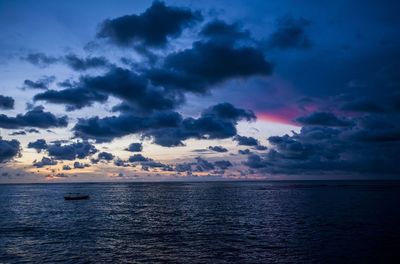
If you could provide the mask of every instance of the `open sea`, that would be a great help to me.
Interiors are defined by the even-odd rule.
[[[394,181],[290,181],[272,182],[259,182],[127,183],[43,184],[30,184],[0,185],[0,263],[303,263],[400,263],[400,182]],[[79,192],[89,194],[90,200],[66,201],[62,197],[69,192]]]

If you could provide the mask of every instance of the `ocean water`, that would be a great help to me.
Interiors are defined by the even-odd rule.
[[[193,183],[117,183],[0,185],[0,263],[375,263],[396,262],[400,255],[400,182],[390,181],[291,181],[287,182],[215,182]],[[69,192],[80,192],[90,194],[90,200],[64,201],[63,195]]]

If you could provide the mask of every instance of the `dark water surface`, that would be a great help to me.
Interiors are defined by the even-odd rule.
[[[196,183],[121,183],[0,185],[0,263],[225,263],[374,263],[395,262],[400,253],[400,182],[298,181],[292,182],[218,182]],[[90,195],[92,199],[84,201],[64,201],[63,195],[69,192],[82,192]]]

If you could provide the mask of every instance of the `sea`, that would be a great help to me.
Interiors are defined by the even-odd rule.
[[[230,182],[104,183],[26,184],[0,184],[0,263],[245,263],[400,263],[400,181],[270,181]],[[78,192],[90,195],[89,200],[67,201],[62,197],[69,192]]]

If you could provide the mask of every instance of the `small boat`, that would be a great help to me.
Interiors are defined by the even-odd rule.
[[[89,199],[89,195],[82,194],[78,193],[70,193],[64,196],[65,201],[66,200],[85,200]]]

